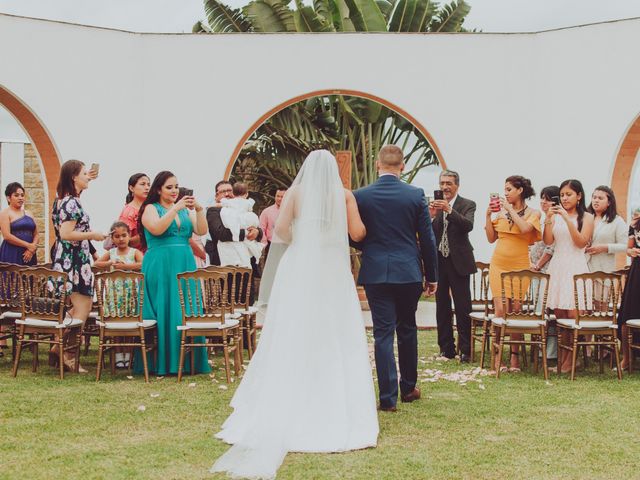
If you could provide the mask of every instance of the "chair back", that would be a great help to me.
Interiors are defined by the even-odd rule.
[[[193,272],[186,272],[177,275],[183,324],[198,322],[205,323],[216,322],[225,323],[225,314],[229,313],[228,274],[204,269],[200,269]]]
[[[52,270],[44,267],[36,267],[24,269],[20,272],[20,296],[22,300],[22,304],[23,319],[28,317],[43,320],[56,321],[61,324],[64,324],[65,316],[66,292],[66,285],[68,281],[68,276],[66,273]]]
[[[144,299],[144,275],[139,272],[120,270],[104,271],[96,274],[95,279],[97,302],[99,314],[102,322],[142,322],[142,315]]]
[[[218,272],[227,276],[227,313],[234,313],[236,309],[240,308],[245,309],[249,307],[251,291],[251,281],[253,272],[251,268],[244,267],[228,266],[223,267],[219,266],[207,266],[204,270],[211,272]]]
[[[16,265],[2,262],[0,265],[0,312],[9,311],[22,311],[22,305],[20,297],[20,272],[23,267]]]
[[[576,310],[576,324],[591,322],[611,322],[615,325],[617,319],[618,299],[620,292],[622,283],[620,274],[598,271],[596,272],[574,275],[574,294]]]
[[[493,304],[490,297],[489,280],[489,269],[490,265],[488,263],[480,262],[476,262],[476,272],[471,277],[471,296],[472,306],[480,306],[484,307],[486,316],[493,312]]]
[[[504,320],[545,320],[545,314],[550,276],[544,273],[527,270],[507,272],[501,273],[501,287],[504,316]]]

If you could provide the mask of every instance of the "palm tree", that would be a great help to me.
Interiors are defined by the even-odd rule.
[[[234,9],[218,0],[204,0],[207,22],[199,21],[193,27],[193,33],[264,32],[455,32],[467,31],[462,27],[465,17],[469,14],[471,7],[465,0],[453,0],[449,3],[441,5],[431,0],[313,0],[313,5],[304,5],[301,0],[295,0],[294,9],[289,6],[291,0],[254,0],[240,9]]]

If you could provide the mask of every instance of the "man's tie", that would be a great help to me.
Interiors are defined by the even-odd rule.
[[[448,235],[447,231],[448,227],[448,214],[443,211],[443,231],[441,241],[438,247],[438,249],[444,258],[448,257],[450,252],[449,247]]]

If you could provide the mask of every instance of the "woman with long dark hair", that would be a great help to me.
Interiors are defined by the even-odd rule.
[[[622,370],[627,368],[632,360],[628,355],[628,333],[626,325],[627,320],[636,319],[640,318],[640,295],[637,294],[640,290],[640,208],[636,208],[633,213],[633,217],[628,230],[628,241],[626,253],[631,259],[631,266],[626,280],[619,312],[617,322],[622,345],[623,359],[621,365]]]
[[[68,160],[61,166],[60,175],[56,191],[57,195],[52,210],[52,221],[56,237],[56,242],[52,260],[52,268],[57,271],[64,272],[69,276],[65,287],[72,306],[69,312],[71,317],[85,322],[91,310],[94,290],[94,279],[91,267],[91,257],[90,240],[103,241],[106,235],[91,230],[88,216],[80,202],[80,194],[87,188],[92,177],[82,161],[75,160]],[[75,366],[75,359],[70,352],[64,354],[63,361],[66,367],[72,370]],[[52,350],[52,354],[57,355],[58,351]],[[79,367],[80,372],[87,371]]]
[[[38,241],[38,231],[32,213],[24,209],[25,199],[25,189],[19,182],[11,182],[5,189],[8,207],[0,212],[0,229],[2,233],[3,240],[0,246],[0,262],[22,265],[35,265],[37,261],[36,253]]]
[[[583,186],[580,181],[573,179],[563,181],[560,187],[560,205],[555,205],[551,207],[544,223],[543,239],[546,245],[555,245],[554,254],[550,261],[547,272],[550,276],[547,307],[554,310],[556,317],[560,319],[576,319],[573,275],[587,273],[589,269],[585,253],[585,249],[591,241],[594,224],[593,215],[587,211]],[[571,372],[571,355],[565,350],[559,348],[558,369],[563,373]],[[569,332],[565,331],[563,335],[563,344],[569,344]]]
[[[150,189],[150,178],[144,173],[136,173],[129,178],[128,183],[128,192],[125,201],[126,203],[121,212],[118,220],[127,224],[131,231],[130,246],[134,248],[139,248],[140,244],[140,233],[138,230],[138,220],[140,208],[146,199]]]
[[[142,248],[148,249],[143,260],[142,268],[145,278],[143,318],[156,319],[158,330],[158,362],[155,366],[150,360],[150,370],[159,375],[178,374],[180,337],[177,327],[183,323],[176,274],[196,270],[196,265],[189,242],[193,232],[199,235],[204,235],[208,229],[203,207],[191,196],[185,196],[178,201],[179,189],[178,181],[174,174],[168,171],[162,171],[156,175],[150,188],[148,196],[141,206],[138,223]],[[195,372],[210,372],[205,349],[198,349],[195,353]],[[187,209],[195,209],[196,215],[195,224],[191,220]],[[136,360],[136,372],[142,372],[142,362]],[[185,369],[189,369],[190,358],[186,360]]]
[[[492,205],[487,209],[485,231],[489,243],[497,242],[490,264],[489,277],[489,283],[492,294],[496,317],[504,316],[501,276],[503,272],[528,269],[530,265],[529,254],[529,247],[541,238],[540,212],[528,206],[526,201],[536,194],[529,179],[518,175],[512,175],[505,180],[504,197],[500,199],[500,212],[492,212]],[[520,368],[518,345],[513,345],[511,351],[509,371],[518,372]],[[505,295],[509,298],[512,294],[510,285],[505,285]],[[522,334],[513,334],[511,339],[518,340],[522,338]],[[501,363],[501,359],[496,357],[496,369]]]
[[[588,212],[594,215],[594,229],[591,243],[586,250],[588,257],[588,265],[591,272],[599,271],[610,272],[615,271],[615,257],[617,253],[623,253],[627,251],[628,229],[625,221],[618,215],[615,194],[608,186],[597,186],[592,195],[591,203],[587,209]]]

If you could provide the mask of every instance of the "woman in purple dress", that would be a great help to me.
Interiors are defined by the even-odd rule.
[[[38,233],[36,224],[32,214],[24,209],[25,197],[25,191],[20,183],[14,182],[6,186],[5,194],[9,206],[0,212],[0,228],[3,239],[0,249],[0,262],[22,265],[34,265],[38,262],[36,254],[38,239]]]

